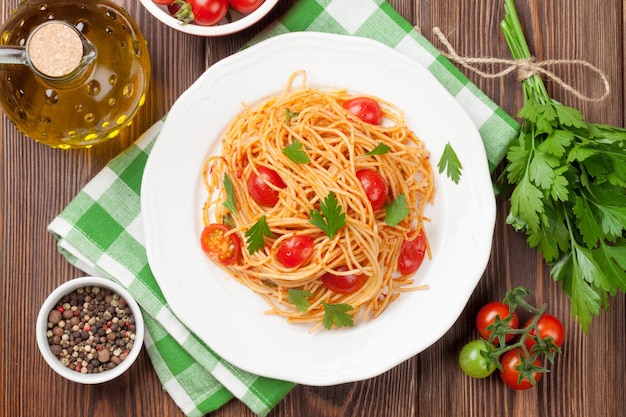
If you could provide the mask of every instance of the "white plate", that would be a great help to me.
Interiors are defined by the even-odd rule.
[[[310,385],[330,385],[360,380],[378,375],[427,348],[441,337],[456,321],[483,273],[489,258],[495,219],[495,201],[484,148],[477,130],[460,106],[428,71],[381,43],[362,38],[318,33],[294,33],[277,36],[225,59],[212,66],[180,97],[172,108],[146,166],[142,187],[142,208],[144,216],[148,259],[153,272],[173,312],[219,355],[236,366],[259,375]],[[241,111],[243,102],[252,105],[283,90],[289,75],[300,68],[307,71],[309,86],[324,88],[342,87],[356,93],[370,93],[397,104],[405,111],[408,124],[426,144],[435,170],[445,144],[450,142],[463,164],[462,178],[457,186],[443,174],[436,175],[436,200],[426,213],[434,220],[426,227],[434,255],[431,261],[426,260],[418,272],[417,281],[428,284],[429,289],[405,294],[376,320],[360,322],[355,327],[309,333],[310,325],[289,324],[282,318],[263,314],[269,308],[263,300],[210,262],[200,249],[201,209],[206,195],[201,180],[203,162],[209,155],[220,152],[221,135],[234,116]]]

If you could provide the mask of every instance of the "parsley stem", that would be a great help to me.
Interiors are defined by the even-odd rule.
[[[525,37],[523,31],[519,17],[516,10],[514,0],[504,0],[505,17],[501,23],[501,27],[506,41],[514,59],[519,60],[528,60],[534,58],[531,54]],[[528,78],[524,79],[522,84],[525,100],[532,98],[541,104],[547,104],[551,99],[541,78],[537,73]]]

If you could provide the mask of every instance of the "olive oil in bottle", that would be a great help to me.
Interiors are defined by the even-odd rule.
[[[140,106],[144,103],[150,78],[150,61],[146,41],[136,24],[124,9],[107,0],[31,0],[22,2],[3,25],[0,40],[0,103],[6,115],[26,136],[50,146],[64,149],[89,147],[117,136],[121,129],[131,124]]]

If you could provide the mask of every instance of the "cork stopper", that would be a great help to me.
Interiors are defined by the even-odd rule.
[[[74,28],[64,23],[52,22],[40,26],[30,37],[27,48],[29,59],[34,68],[42,74],[49,77],[63,77],[68,75],[80,66],[83,55],[83,45],[80,36]]]

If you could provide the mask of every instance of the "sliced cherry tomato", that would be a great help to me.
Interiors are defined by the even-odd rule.
[[[336,293],[343,294],[352,294],[361,288],[364,284],[366,280],[365,276],[361,274],[357,275],[353,274],[343,275],[337,275],[329,272],[321,277],[322,282],[327,288]],[[343,272],[348,271],[348,266],[341,266],[335,269],[338,272]]]
[[[403,243],[400,252],[398,262],[398,270],[403,275],[409,275],[417,271],[421,265],[424,259],[426,248],[426,240],[423,228],[414,239],[410,241],[406,240]]]
[[[517,329],[519,326],[519,317],[515,311],[511,311],[509,306],[499,301],[495,301],[485,304],[479,311],[476,318],[476,327],[481,337],[486,340],[490,340],[492,331],[487,329],[488,326],[492,325],[498,316],[500,320],[504,320],[511,316],[512,316],[507,326],[512,329]],[[505,342],[510,341],[515,335],[511,333],[507,333],[505,337]],[[500,343],[497,336],[492,341],[497,347]]]
[[[375,171],[370,169],[362,169],[356,172],[357,177],[361,183],[370,202],[374,211],[381,209],[384,207],[388,197],[388,185],[381,175]]]
[[[496,365],[490,360],[483,356],[481,352],[487,352],[494,347],[490,343],[483,339],[477,339],[466,344],[462,349],[459,356],[459,364],[464,373],[473,378],[484,378],[492,374],[496,370]]]
[[[210,257],[217,260],[225,266],[230,265],[238,261],[241,251],[241,241],[238,235],[233,233],[226,236],[227,233],[232,230],[229,226],[213,223],[204,228],[201,235],[201,246],[204,252]]]
[[[310,257],[313,252],[313,248],[314,240],[309,236],[296,235],[285,239],[278,248],[276,252],[276,259],[284,266],[288,268],[294,268],[304,263]]]
[[[520,380],[520,367],[522,363],[521,357],[525,353],[519,348],[517,348],[504,353],[500,359],[502,369],[499,373],[501,378],[505,384],[514,389],[519,390],[524,390],[532,388],[541,378],[543,374],[542,372],[531,372],[531,375],[535,382],[534,384],[526,377]],[[541,362],[539,358],[536,358],[534,362],[534,366],[541,367]]]
[[[257,9],[260,5],[264,3],[264,0],[229,0],[230,6],[237,11],[243,14],[248,14],[252,12]]]
[[[253,171],[248,178],[247,183],[248,193],[258,204],[271,207],[275,206],[279,198],[279,192],[271,187],[269,184],[279,188],[285,188],[286,186],[282,179],[276,171],[262,166],[258,167],[259,176]]]
[[[228,0],[173,0],[177,3],[181,5],[180,9],[176,12],[176,17],[183,22],[187,23],[192,21],[198,25],[207,26],[215,25],[225,18],[229,8],[229,4]]]
[[[357,97],[343,103],[343,107],[359,118],[364,122],[375,125],[380,124],[380,120],[382,116],[382,110],[378,102],[372,99],[365,97]]]
[[[540,338],[545,340],[546,338],[551,337],[557,347],[561,347],[565,338],[565,330],[560,320],[551,314],[545,313],[539,317],[537,324]],[[536,342],[535,337],[528,337],[523,341],[529,350],[534,344],[535,346]],[[532,329],[529,334],[536,337],[536,333],[535,329]],[[525,327],[529,327],[532,321],[532,318],[526,322]]]

